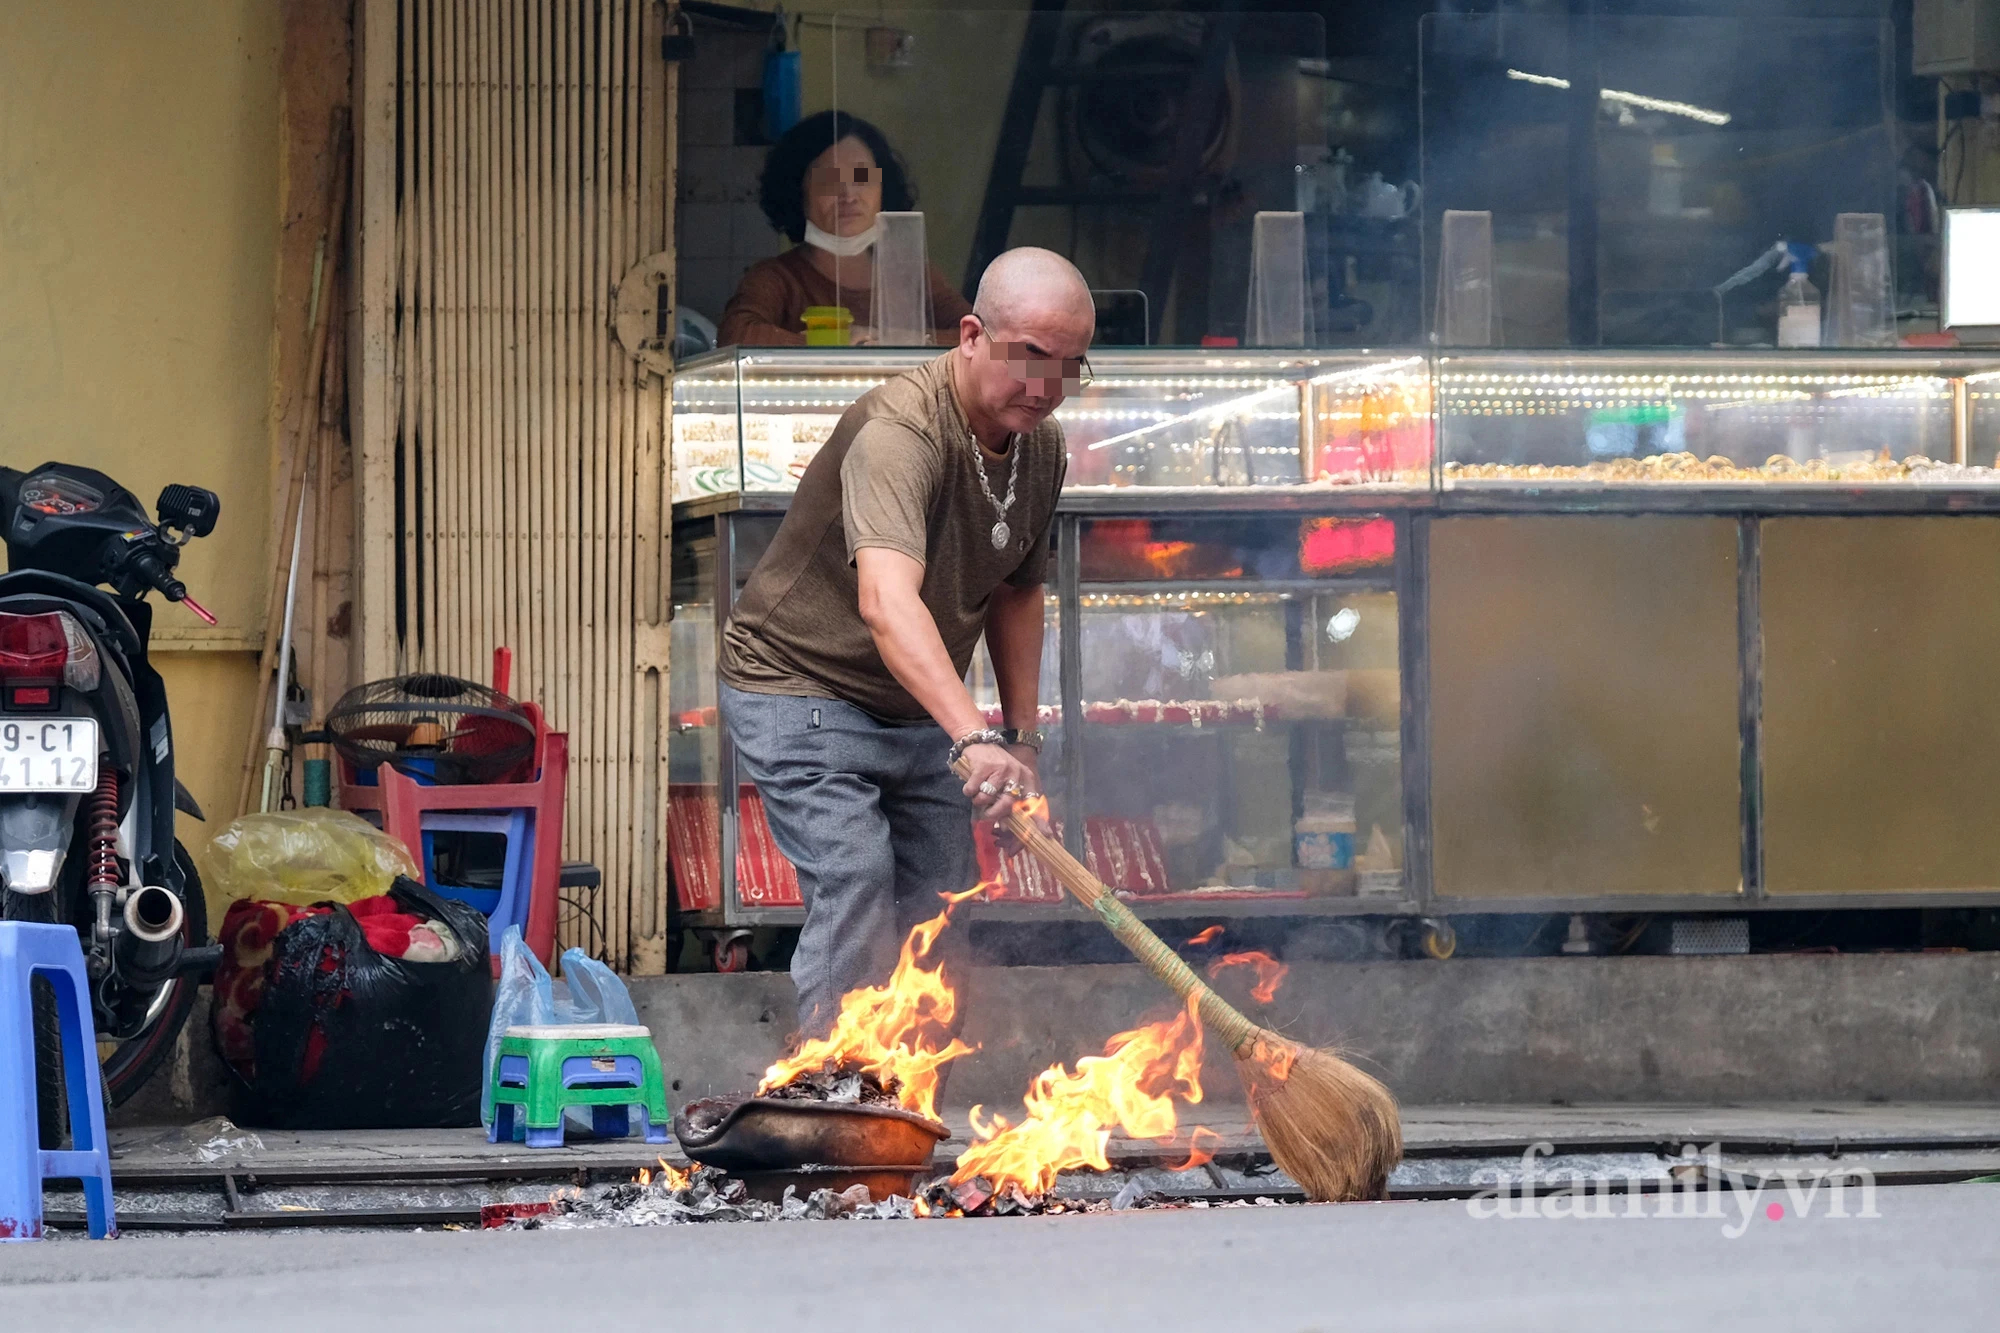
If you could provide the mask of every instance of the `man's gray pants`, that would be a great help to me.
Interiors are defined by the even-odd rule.
[[[742,771],[759,789],[774,840],[796,867],[807,914],[790,969],[798,992],[800,1030],[810,1037],[827,1032],[847,991],[888,980],[910,927],[941,912],[940,894],[963,891],[979,879],[970,804],[947,762],[950,740],[933,722],[891,724],[838,700],[748,693],[718,681],[721,710],[737,749]],[[940,933],[927,962],[946,964],[948,976],[963,978],[968,927],[962,920]]]

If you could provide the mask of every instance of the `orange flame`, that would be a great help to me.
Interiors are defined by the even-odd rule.
[[[1290,1042],[1279,1042],[1258,1038],[1252,1044],[1250,1060],[1263,1075],[1276,1082],[1286,1082],[1299,1055],[1299,1048]]]
[[[1225,929],[1221,924],[1212,925],[1186,941],[1188,946],[1201,946],[1212,942],[1222,934]]]
[[[1015,803],[1015,808],[1032,821],[1046,823],[1049,815],[1049,804],[1045,794],[1037,793],[1019,798]]]
[[[983,885],[959,893],[940,895],[947,905],[939,915],[910,929],[896,966],[886,985],[854,989],[842,998],[841,1009],[828,1036],[806,1041],[795,1054],[769,1066],[757,1092],[761,1095],[826,1067],[869,1073],[895,1094],[903,1108],[935,1119],[938,1072],[943,1065],[975,1049],[954,1037],[945,1041],[956,1013],[956,994],[938,967],[921,967],[941,931],[949,924],[952,907],[982,892]]]
[[[1274,1000],[1279,986],[1288,972],[1288,967],[1262,951],[1247,951],[1225,955],[1211,963],[1207,975],[1213,980],[1222,971],[1233,966],[1251,966],[1256,970],[1257,980],[1251,994],[1258,1004],[1269,1004]]]
[[[1175,1097],[1194,1105],[1201,1100],[1202,1029],[1192,1001],[1177,1017],[1111,1037],[1102,1056],[1079,1058],[1073,1072],[1059,1063],[1037,1076],[1024,1099],[1026,1118],[1016,1125],[997,1115],[985,1123],[977,1106],[970,1117],[976,1141],[959,1156],[952,1178],[955,1183],[983,1176],[998,1193],[1012,1184],[1033,1197],[1048,1194],[1062,1170],[1079,1167],[1109,1170],[1105,1149],[1114,1127],[1133,1138],[1170,1140],[1178,1128]]]
[[[1190,1137],[1190,1153],[1187,1160],[1168,1169],[1175,1171],[1187,1171],[1203,1165],[1214,1159],[1214,1152],[1204,1145],[1204,1135],[1208,1143],[1220,1142],[1221,1134],[1205,1126],[1197,1126],[1192,1129]]]

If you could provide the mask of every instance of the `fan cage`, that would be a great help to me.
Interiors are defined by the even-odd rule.
[[[357,771],[373,773],[385,762],[405,775],[442,785],[489,784],[525,778],[520,771],[534,754],[537,726],[525,706],[491,688],[441,673],[422,673],[359,685],[342,696],[327,716],[326,729],[338,754]]]

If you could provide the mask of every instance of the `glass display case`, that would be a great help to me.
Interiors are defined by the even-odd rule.
[[[1166,510],[1142,516],[1059,513],[1054,536],[1057,572],[1049,590],[1038,724],[1048,736],[1039,766],[1054,825],[1071,850],[1144,915],[1355,912],[1404,908],[1397,548],[1403,526],[1390,516],[1280,512],[1223,515]],[[673,871],[682,920],[702,932],[802,919],[796,876],[774,844],[754,786],[740,779],[716,709],[717,606],[731,602],[781,519],[783,499],[745,495],[726,506],[710,498],[681,506],[675,527],[669,794]],[[1025,853],[1006,854],[977,829],[988,916],[1043,916],[1064,898],[1052,875]],[[983,649],[967,675],[975,700],[998,725],[1001,711]]]
[[[1191,911],[1222,901],[1308,911],[1336,900],[1401,899],[1403,860],[1395,520],[1379,516],[1308,517],[1276,513],[1239,515],[1159,514],[1145,518],[1083,518],[1077,524],[1078,687],[1083,721],[1074,785],[1085,794],[1083,850],[1106,883],[1142,903]]]
[[[1670,487],[1892,487],[1934,489],[1995,486],[2000,427],[1993,394],[2000,385],[2000,358],[1973,353],[1720,351],[1708,353],[1472,353],[1443,355],[1437,365],[1442,488],[1448,491]]]
[[[1357,491],[1424,492],[1431,487],[1431,375],[1427,359],[1416,354],[1207,352],[1107,349],[1091,356],[1092,380],[1057,411],[1070,451],[1068,486],[1076,490],[1325,488]],[[935,354],[921,350],[727,349],[686,363],[674,376],[674,496],[679,503],[717,495],[788,494],[851,402],[886,379]]]
[[[1186,918],[1950,905],[2000,905],[2000,835],[1977,809],[1995,779],[1985,748],[1954,743],[1991,714],[1989,584],[2000,578],[2000,358],[1972,352],[1354,354],[1116,350],[1094,358],[1095,381],[1061,409],[1072,463],[1055,522],[1040,723],[1052,735],[1041,770],[1063,841],[1144,916]],[[848,402],[925,352],[722,353],[690,365],[676,381],[673,655],[672,859],[683,921],[715,931],[801,919],[799,892],[714,717],[715,626],[780,523],[797,472]],[[981,838],[987,914],[1006,920],[1069,911],[1052,876]],[[967,682],[999,718],[983,653]]]

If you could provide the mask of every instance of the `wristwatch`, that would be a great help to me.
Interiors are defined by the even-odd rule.
[[[1003,744],[1024,746],[1040,754],[1045,742],[1045,734],[1039,730],[1023,730],[1012,728],[1002,728],[1001,733],[1004,738]]]

